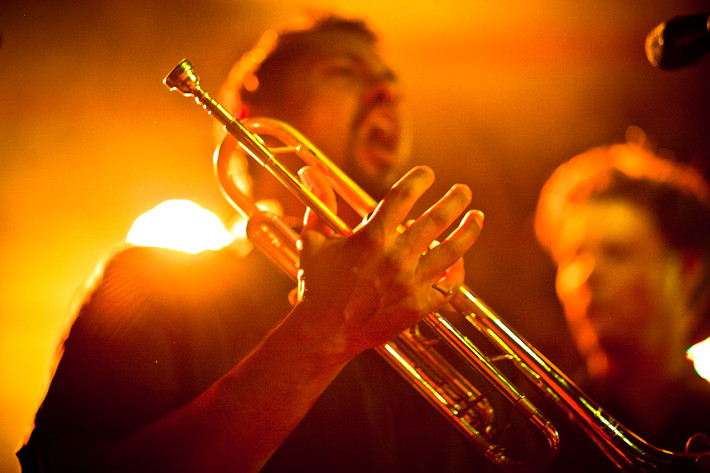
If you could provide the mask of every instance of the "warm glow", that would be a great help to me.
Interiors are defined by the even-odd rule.
[[[127,236],[125,241],[135,245],[177,249],[190,253],[196,253],[206,250],[215,250],[230,244],[233,239],[217,216],[193,202],[186,200],[167,200],[137,218]]]
[[[693,362],[697,373],[706,380],[710,381],[710,338],[709,338],[693,346],[687,350],[687,358]]]

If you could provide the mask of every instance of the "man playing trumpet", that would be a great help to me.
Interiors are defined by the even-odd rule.
[[[298,128],[369,192],[382,199],[372,216],[349,237],[331,237],[316,217],[308,213],[302,231],[302,285],[293,308],[286,297],[293,285],[255,252],[243,258],[226,249],[189,255],[156,248],[130,247],[111,257],[81,308],[64,343],[63,353],[29,439],[18,453],[24,471],[422,471],[470,471],[481,458],[399,378],[371,350],[447,303],[448,292],[463,281],[461,258],[481,231],[482,213],[468,210],[471,194],[466,186],[456,185],[402,232],[397,229],[435,178],[429,167],[414,167],[390,188],[409,151],[400,108],[402,96],[395,76],[377,52],[375,35],[361,22],[328,17],[303,30],[287,32],[240,63],[232,91],[237,98],[233,113],[276,117]],[[302,171],[304,183],[333,207],[336,199],[318,173],[308,168]],[[265,173],[252,172],[251,191],[256,199],[282,193]],[[442,233],[462,215],[459,225],[448,235]],[[287,202],[282,204],[286,216],[293,210]],[[429,251],[430,244],[441,237],[443,242]]]

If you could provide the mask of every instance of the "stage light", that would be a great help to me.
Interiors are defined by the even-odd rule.
[[[709,381],[710,381],[710,338],[709,338],[694,345],[687,350],[687,358],[694,363],[695,370],[700,376]]]
[[[215,250],[231,244],[232,237],[217,216],[192,201],[180,199],[166,201],[153,208],[136,219],[126,238],[127,242],[135,245],[177,249],[190,253],[196,253],[206,250]]]

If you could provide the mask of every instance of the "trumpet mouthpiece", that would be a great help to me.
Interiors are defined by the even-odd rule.
[[[171,91],[176,89],[187,96],[193,95],[199,88],[199,77],[193,72],[192,65],[187,59],[183,59],[165,78],[163,82]]]

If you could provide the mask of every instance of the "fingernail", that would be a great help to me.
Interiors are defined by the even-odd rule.
[[[480,210],[472,210],[470,213],[476,222],[478,226],[482,228],[485,217],[484,213]]]
[[[456,184],[451,188],[460,190],[465,193],[469,201],[472,197],[472,192],[469,186],[468,186],[464,184]]]

